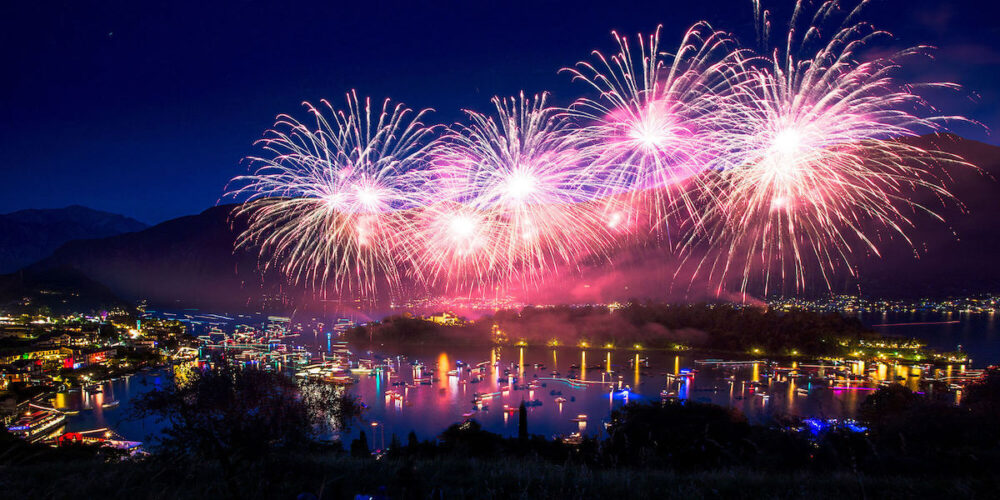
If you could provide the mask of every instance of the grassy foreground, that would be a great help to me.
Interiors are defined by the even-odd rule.
[[[377,495],[381,486],[389,498],[480,499],[709,498],[839,498],[992,498],[999,483],[995,477],[915,477],[893,476],[866,477],[843,472],[823,473],[764,474],[756,471],[736,469],[686,473],[645,469],[598,469],[576,465],[559,465],[532,459],[429,459],[412,461],[360,459],[338,454],[300,454],[288,456],[274,456],[241,470],[227,486],[216,466],[189,461],[164,462],[158,459],[128,462],[74,461],[54,467],[52,463],[4,467],[0,472],[0,489],[7,498],[148,498],[155,499],[232,498],[235,491],[239,498],[303,498],[336,499],[353,498],[357,494]]]

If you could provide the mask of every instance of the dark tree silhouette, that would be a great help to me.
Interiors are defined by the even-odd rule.
[[[346,428],[360,410],[355,400],[338,388],[328,384],[298,382],[285,374],[255,369],[240,369],[221,363],[210,369],[193,369],[186,379],[170,385],[163,389],[150,391],[135,400],[131,419],[151,418],[168,424],[152,444],[152,448],[158,455],[200,459],[219,462],[232,495],[236,495],[238,491],[233,479],[245,465],[262,459],[275,450],[293,450],[307,448],[319,442],[338,428]]]
[[[359,437],[351,442],[350,448],[350,452],[353,457],[360,458],[370,457],[371,453],[367,441],[366,433],[362,430],[359,435]]]
[[[528,439],[527,409],[524,401],[522,400],[519,407],[519,415],[518,434],[519,440],[524,441]]]

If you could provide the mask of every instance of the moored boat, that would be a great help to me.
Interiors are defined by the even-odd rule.
[[[43,439],[65,423],[66,417],[62,412],[49,408],[40,407],[32,404],[28,406],[28,410],[12,425],[7,428],[10,433],[30,442],[34,442]]]

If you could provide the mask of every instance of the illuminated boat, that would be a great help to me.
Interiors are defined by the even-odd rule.
[[[568,444],[577,445],[582,443],[583,439],[582,435],[578,432],[575,432],[567,436],[562,439],[563,443]]]
[[[118,406],[120,402],[118,400],[114,400],[104,403],[101,404],[102,408],[113,408]]]
[[[334,384],[338,384],[347,385],[353,384],[356,380],[350,376],[342,375],[330,375],[323,377],[323,381]]]
[[[34,442],[44,438],[64,424],[66,420],[66,416],[62,413],[53,409],[44,408],[33,405],[29,405],[29,409],[11,426],[7,428],[10,433],[30,442]]]

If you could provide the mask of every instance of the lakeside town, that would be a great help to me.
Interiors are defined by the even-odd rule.
[[[62,316],[0,313],[0,390],[6,390],[14,384],[21,384],[26,388],[37,386],[65,387],[78,386],[90,379],[122,373],[170,359],[187,358],[212,334],[233,334],[237,340],[256,334],[255,327],[263,326],[272,339],[290,338],[305,333],[331,333],[339,339],[350,328],[366,324],[346,317],[325,323],[314,318],[304,321],[279,316],[214,314],[194,310],[175,312],[145,310],[142,306],[138,311],[129,312],[121,309],[102,312],[98,315],[75,313]],[[992,315],[1000,311],[1000,295],[985,294],[941,300],[897,301],[872,299],[849,295],[839,295],[825,300],[777,299],[768,301],[768,308],[777,311],[801,310],[818,312],[857,313],[918,313]],[[877,357],[889,350],[917,351],[924,345],[912,339],[861,341],[855,345],[868,356]],[[449,312],[437,312],[420,317],[439,326],[458,327],[474,324],[474,320]],[[495,303],[481,304],[465,301],[461,306],[483,311],[500,309]],[[605,304],[585,304],[571,307],[607,307],[610,312],[623,306],[619,303]],[[531,306],[536,309],[557,306]]]
[[[879,299],[843,294],[820,299],[786,298],[776,298],[766,301],[769,307],[780,310],[800,309],[821,312],[835,312],[847,314],[872,313],[899,313],[980,314],[993,315],[1000,311],[1000,295],[991,293],[941,299],[897,300]]]

